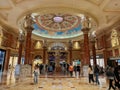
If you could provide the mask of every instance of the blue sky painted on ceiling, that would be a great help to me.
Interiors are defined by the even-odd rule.
[[[51,33],[53,34],[48,34],[53,31],[48,31],[41,28],[35,23],[33,26],[34,27],[33,34],[43,37],[47,38],[58,39],[63,39],[76,37],[80,35],[81,33],[81,25],[77,25],[79,26],[72,29],[68,30],[64,32],[60,31],[56,32]]]

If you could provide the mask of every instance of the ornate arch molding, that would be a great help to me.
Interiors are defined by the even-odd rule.
[[[60,42],[56,43],[52,43],[49,47],[50,49],[54,48],[58,49],[62,48],[61,49],[63,48],[65,50],[66,49],[66,45],[63,43],[58,43]]]
[[[118,20],[107,29],[113,29],[113,28],[117,30],[119,29],[120,31],[120,19]]]
[[[99,35],[99,37],[105,34],[112,32],[112,29],[116,29],[118,31],[118,35],[120,32],[120,19],[118,20],[111,25],[108,26],[110,27],[106,27],[102,29],[100,29],[97,31],[96,32],[96,36],[98,37]],[[107,33],[104,33],[105,32]]]
[[[64,13],[62,14],[69,13],[70,14],[79,16],[80,13],[85,15],[89,16],[94,19],[98,26],[99,24],[99,22],[97,17],[93,14],[88,11],[80,9],[68,7],[59,7],[55,6],[57,7],[42,7],[36,8],[36,7],[31,9],[27,9],[27,10],[21,13],[21,16],[20,14],[16,21],[18,24],[20,20],[20,19],[28,14],[33,13],[38,13],[42,15],[44,14],[55,13]]]

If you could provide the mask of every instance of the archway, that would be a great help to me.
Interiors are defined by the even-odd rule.
[[[59,43],[54,43],[49,46],[50,49],[48,53],[48,62],[55,62],[56,64],[57,65],[58,65],[62,62],[67,60],[67,53],[66,48],[67,48],[65,44],[63,43],[61,43],[57,42]]]
[[[34,62],[33,60],[34,65],[40,64],[44,63],[43,62],[41,55],[36,55],[34,58]]]
[[[54,66],[56,71],[56,72],[60,72],[62,68],[63,64],[67,64],[68,54],[66,50],[67,46],[63,43],[58,42],[54,43],[49,46],[48,59],[48,63]]]

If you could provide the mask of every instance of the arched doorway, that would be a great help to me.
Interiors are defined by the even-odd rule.
[[[37,55],[34,57],[33,66],[34,66],[38,64],[42,64],[43,62],[41,55]]]
[[[48,51],[48,64],[53,64],[51,65],[55,66],[57,72],[61,71],[61,68],[64,63],[67,63],[68,55],[67,51],[66,50],[67,47],[66,46],[64,43],[53,43],[52,46],[51,44],[49,48],[51,49]]]

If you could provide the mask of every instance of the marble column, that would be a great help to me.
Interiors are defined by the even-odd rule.
[[[19,45],[19,51],[18,55],[19,53],[18,58],[18,64],[21,64],[21,60],[22,54],[23,43],[20,42]]]
[[[34,58],[34,53],[32,52],[31,51],[29,60],[28,64],[32,65]]]
[[[9,66],[10,55],[11,51],[12,50],[8,49],[6,51],[6,57],[4,67],[4,71],[7,71]]]
[[[46,64],[46,56],[47,44],[47,40],[43,40],[43,64]]]
[[[107,65],[107,58],[108,60],[107,50],[103,50],[104,59],[104,63],[106,67]]]
[[[72,63],[72,58],[73,60],[72,55],[72,42],[73,41],[69,40],[69,60],[70,58],[69,62]]]
[[[43,47],[43,64],[46,64],[46,52],[47,48],[45,47]]]
[[[83,64],[85,65],[89,65],[90,63],[90,55],[89,44],[89,40],[88,36],[89,28],[84,28],[82,29],[84,36],[84,60]]]
[[[34,22],[32,16],[31,18],[31,14],[29,14],[25,17],[24,22],[25,20],[24,25],[24,27],[27,33],[26,37],[26,41],[25,46],[26,44],[25,49],[25,64],[29,64],[29,62],[31,58],[31,38],[32,32],[34,28],[33,27]]]
[[[33,28],[32,27],[28,27],[26,28],[27,34],[26,38],[25,51],[25,64],[29,64],[30,59],[31,55],[31,37]]]
[[[95,39],[94,37],[91,41],[92,47],[92,53],[94,65],[98,64],[96,62],[96,52],[95,43]]]
[[[68,62],[72,63],[72,58],[73,60],[72,55],[72,48],[70,46],[69,51],[70,61]]]
[[[104,61],[105,67],[107,65],[107,61],[108,57],[107,52],[107,46],[106,39],[106,35],[102,35],[104,36],[102,37],[103,39],[103,43],[102,41],[104,49],[103,51]]]
[[[24,37],[24,33],[20,33],[19,36],[19,53],[18,60],[18,64],[21,64],[21,60],[23,47]]]

